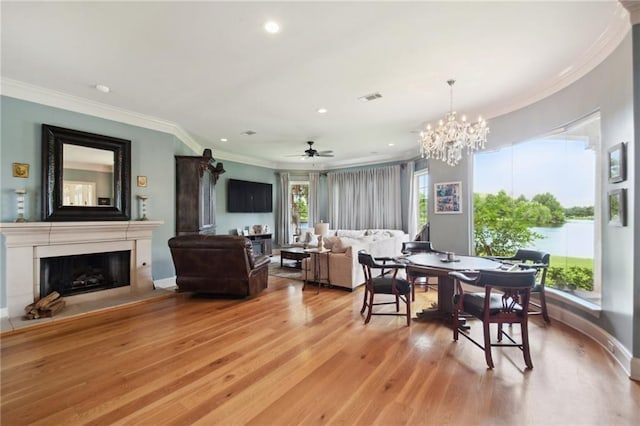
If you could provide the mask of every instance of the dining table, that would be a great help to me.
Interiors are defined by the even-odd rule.
[[[427,307],[417,313],[417,318],[421,320],[437,319],[450,323],[453,319],[453,308],[454,280],[448,273],[455,271],[475,271],[483,269],[495,269],[506,268],[503,263],[488,258],[473,256],[453,256],[453,260],[443,253],[430,252],[406,255],[396,260],[405,263],[407,275],[412,276],[418,276],[437,277],[438,283],[438,296],[437,306]]]

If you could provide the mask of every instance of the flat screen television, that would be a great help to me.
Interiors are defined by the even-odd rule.
[[[256,213],[263,212],[272,212],[272,184],[255,182],[233,179],[228,179],[227,192],[227,212],[233,212]]]

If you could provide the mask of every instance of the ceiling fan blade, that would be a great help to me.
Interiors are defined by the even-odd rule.
[[[326,150],[322,151],[318,151],[318,154],[333,154],[333,151],[331,150]]]
[[[334,157],[334,155],[329,153],[319,153],[314,156],[318,157]]]

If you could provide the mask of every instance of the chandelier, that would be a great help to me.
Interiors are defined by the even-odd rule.
[[[462,151],[466,148],[468,154],[475,150],[484,149],[489,131],[486,121],[479,117],[478,122],[474,123],[468,123],[464,114],[459,122],[456,118],[456,111],[453,110],[453,86],[456,80],[450,79],[447,82],[450,87],[450,110],[445,116],[444,120],[440,120],[437,128],[432,128],[429,123],[426,128],[420,132],[420,145],[422,157],[428,159],[432,158],[444,161],[451,166],[456,166],[462,157]]]

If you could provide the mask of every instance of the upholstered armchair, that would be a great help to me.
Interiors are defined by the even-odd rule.
[[[268,277],[268,265],[270,261],[268,256],[254,256],[250,240],[242,236],[220,235],[208,235],[197,234],[178,236],[170,239],[168,243],[176,271],[176,283],[180,292],[193,292],[244,297],[258,294],[267,287]]]

